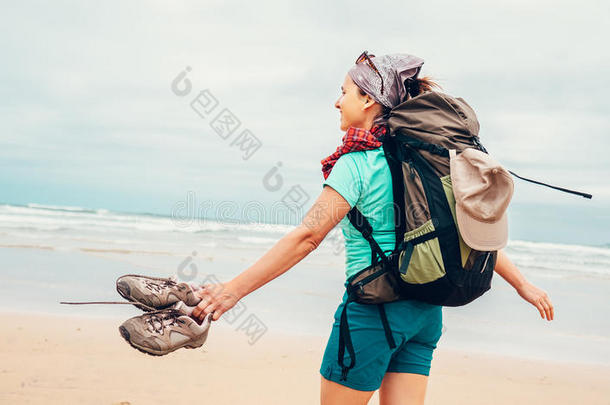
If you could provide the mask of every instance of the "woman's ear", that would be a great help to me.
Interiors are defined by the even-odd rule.
[[[375,101],[367,94],[364,99],[364,103],[363,110],[368,108],[375,104]]]

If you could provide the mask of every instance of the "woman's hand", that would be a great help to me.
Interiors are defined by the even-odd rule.
[[[207,314],[214,312],[211,319],[215,321],[224,313],[231,309],[241,299],[230,283],[221,283],[219,284],[205,284],[200,290],[195,291],[195,295],[202,299],[200,302],[194,309],[192,313],[192,317],[199,320],[201,323]]]
[[[522,298],[536,307],[539,311],[543,320],[546,316],[547,321],[553,320],[554,316],[554,309],[550,299],[545,291],[544,291],[527,281],[522,284],[516,289],[518,293]]]
[[[546,293],[526,280],[517,267],[511,262],[502,249],[498,253],[497,259],[494,271],[504,278],[507,282],[513,286],[521,297],[536,307],[539,311],[543,319],[553,320],[554,316],[554,310],[550,299]]]

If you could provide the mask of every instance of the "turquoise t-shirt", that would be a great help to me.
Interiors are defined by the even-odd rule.
[[[352,207],[356,206],[368,220],[373,229],[373,237],[384,251],[393,249],[395,244],[393,198],[391,174],[382,147],[372,150],[352,152],[342,155],[335,164],[329,176],[322,185],[331,187],[341,195]],[[350,277],[371,264],[371,251],[369,243],[363,238],[361,233],[355,229],[346,216],[340,222],[345,241],[346,278]]]

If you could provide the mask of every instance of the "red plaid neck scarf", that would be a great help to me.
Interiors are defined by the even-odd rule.
[[[338,147],[336,151],[321,161],[324,179],[327,179],[331,172],[334,165],[341,155],[350,152],[375,149],[382,146],[382,142],[377,139],[386,134],[386,127],[383,125],[379,126],[375,125],[370,131],[365,129],[360,128],[350,127],[342,139],[342,145]]]

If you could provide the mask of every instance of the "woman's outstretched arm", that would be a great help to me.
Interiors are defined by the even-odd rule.
[[[508,283],[512,285],[521,297],[536,307],[539,311],[542,318],[551,321],[554,317],[554,309],[551,301],[546,292],[528,282],[519,270],[510,260],[506,255],[503,250],[499,250],[494,271],[504,278]]]
[[[210,312],[214,312],[213,319],[217,320],[222,314],[230,309],[243,297],[281,275],[287,271],[318,247],[327,234],[338,224],[351,208],[348,202],[337,192],[329,186],[325,186],[319,197],[308,212],[300,225],[283,237],[255,263],[230,281],[219,286],[212,286],[196,291],[202,300],[193,312],[193,316],[202,319]]]

